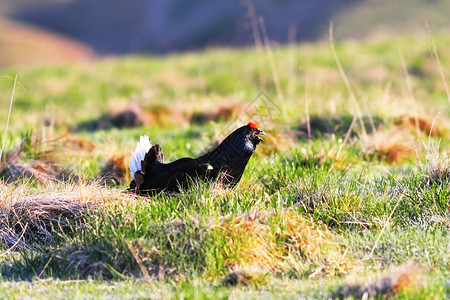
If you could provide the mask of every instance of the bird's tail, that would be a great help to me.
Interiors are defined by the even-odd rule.
[[[135,172],[141,170],[141,161],[143,161],[147,152],[149,151],[152,146],[149,138],[146,134],[145,136],[140,136],[140,140],[137,144],[136,148],[135,153],[131,152],[131,154],[129,166],[131,178],[133,181]]]

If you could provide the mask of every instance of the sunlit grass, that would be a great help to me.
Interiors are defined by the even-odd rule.
[[[0,294],[10,289],[11,295],[34,296],[54,283],[46,294],[55,297],[67,293],[98,295],[103,291],[116,297],[145,295],[200,298],[231,297],[328,297],[357,276],[359,285],[365,286],[402,264],[412,264],[421,270],[422,286],[395,291],[399,298],[420,297],[428,293],[444,299],[448,291],[449,247],[449,106],[441,76],[423,38],[386,41],[336,44],[337,54],[361,106],[362,124],[354,121],[355,111],[348,103],[349,96],[327,43],[273,49],[285,101],[277,99],[269,64],[252,49],[238,51],[217,49],[164,57],[131,57],[104,60],[82,66],[2,70],[1,75],[13,76],[17,71],[19,81],[27,90],[17,89],[0,169],[1,221]],[[165,163],[186,156],[196,156],[211,148],[234,128],[250,121],[257,121],[269,135],[250,160],[241,182],[232,190],[213,182],[194,184],[181,194],[162,194],[149,198],[122,193],[130,181],[126,162],[140,135],[149,135],[151,142],[162,146]],[[142,122],[117,124],[115,117],[129,107],[136,109],[143,117]],[[263,90],[270,99],[272,111],[260,104],[246,108]],[[414,49],[403,53],[412,85],[408,88],[398,49]],[[0,94],[9,99],[12,81],[5,78]],[[445,48],[438,48],[442,64],[448,63],[449,53]],[[6,122],[7,111],[0,110],[0,122]],[[447,36],[437,36],[438,43],[448,43]],[[32,280],[35,289],[23,280]]]

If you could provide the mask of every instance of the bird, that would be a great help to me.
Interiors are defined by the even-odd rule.
[[[151,145],[150,140],[148,136],[141,136],[134,153],[132,151],[129,165],[131,177],[130,187],[126,191],[138,194],[156,194],[162,192],[180,192],[199,180],[202,181],[214,181],[219,179],[226,186],[231,188],[237,185],[241,178],[248,162],[258,145],[263,139],[259,136],[266,136],[265,132],[259,128],[258,124],[253,122],[248,122],[247,124],[237,129],[229,135],[214,149],[196,158],[185,157],[169,163],[163,163],[163,153],[159,144]]]

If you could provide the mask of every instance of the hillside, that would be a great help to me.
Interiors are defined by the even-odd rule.
[[[258,49],[213,49],[161,57],[146,55],[101,58],[88,64],[6,68],[0,70],[0,106],[7,109],[12,95],[14,100],[6,139],[0,141],[4,150],[0,159],[0,298],[187,298],[192,299],[247,298],[345,298],[444,299],[448,296],[450,200],[450,97],[447,91],[448,67],[450,63],[449,36],[443,34],[391,38],[383,37],[359,42],[315,43]],[[148,135],[152,143],[161,145],[166,163],[185,156],[195,157],[213,147],[233,130],[249,121],[258,122],[267,135],[252,157],[239,184],[233,189],[224,187],[222,182],[195,182],[187,189],[175,194],[162,193],[152,197],[122,193],[129,185],[128,161],[141,135]],[[0,128],[5,128],[9,111],[3,108],[0,112]],[[16,73],[18,82],[13,90]]]
[[[64,64],[78,62],[87,62],[94,59],[94,55],[93,51],[84,45],[66,37],[50,32],[44,29],[13,22],[4,19],[0,19],[0,67],[13,66],[24,66],[54,64]]]
[[[427,22],[431,31],[441,31],[448,32],[450,29],[447,16],[450,11],[450,2],[443,0],[422,0],[372,1],[360,1],[348,9],[344,10],[334,17],[336,39],[347,39],[351,38],[358,39],[364,38],[369,39],[374,36],[381,35],[393,35],[397,34],[405,35],[417,33],[424,33],[428,32],[426,24]]]
[[[198,1],[188,4],[181,0],[170,0],[162,2],[132,0],[125,2],[118,0],[108,1],[107,5],[102,2],[85,0],[69,1],[38,0],[33,1],[17,1],[5,0],[3,15],[13,20],[38,26],[71,38],[85,44],[99,54],[149,53],[163,53],[202,49],[213,46],[243,47],[255,45],[254,36],[259,17],[264,19],[264,30],[273,43],[282,44],[327,39],[330,20],[335,22],[335,34],[338,39],[365,38],[381,34],[412,34],[426,31],[424,22],[428,22],[432,31],[444,31],[450,28],[447,21],[450,10],[450,2],[443,0],[399,0],[395,1],[383,0],[348,0],[340,1],[326,0],[319,2],[313,0],[293,1],[219,1]]]

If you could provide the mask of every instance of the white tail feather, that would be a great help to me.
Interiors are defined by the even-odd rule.
[[[131,152],[131,154],[129,166],[131,177],[131,181],[132,179],[133,181],[135,172],[141,170],[141,161],[144,160],[146,154],[150,149],[152,146],[149,138],[146,134],[145,136],[140,136],[140,140],[137,144],[136,148],[135,153]]]

